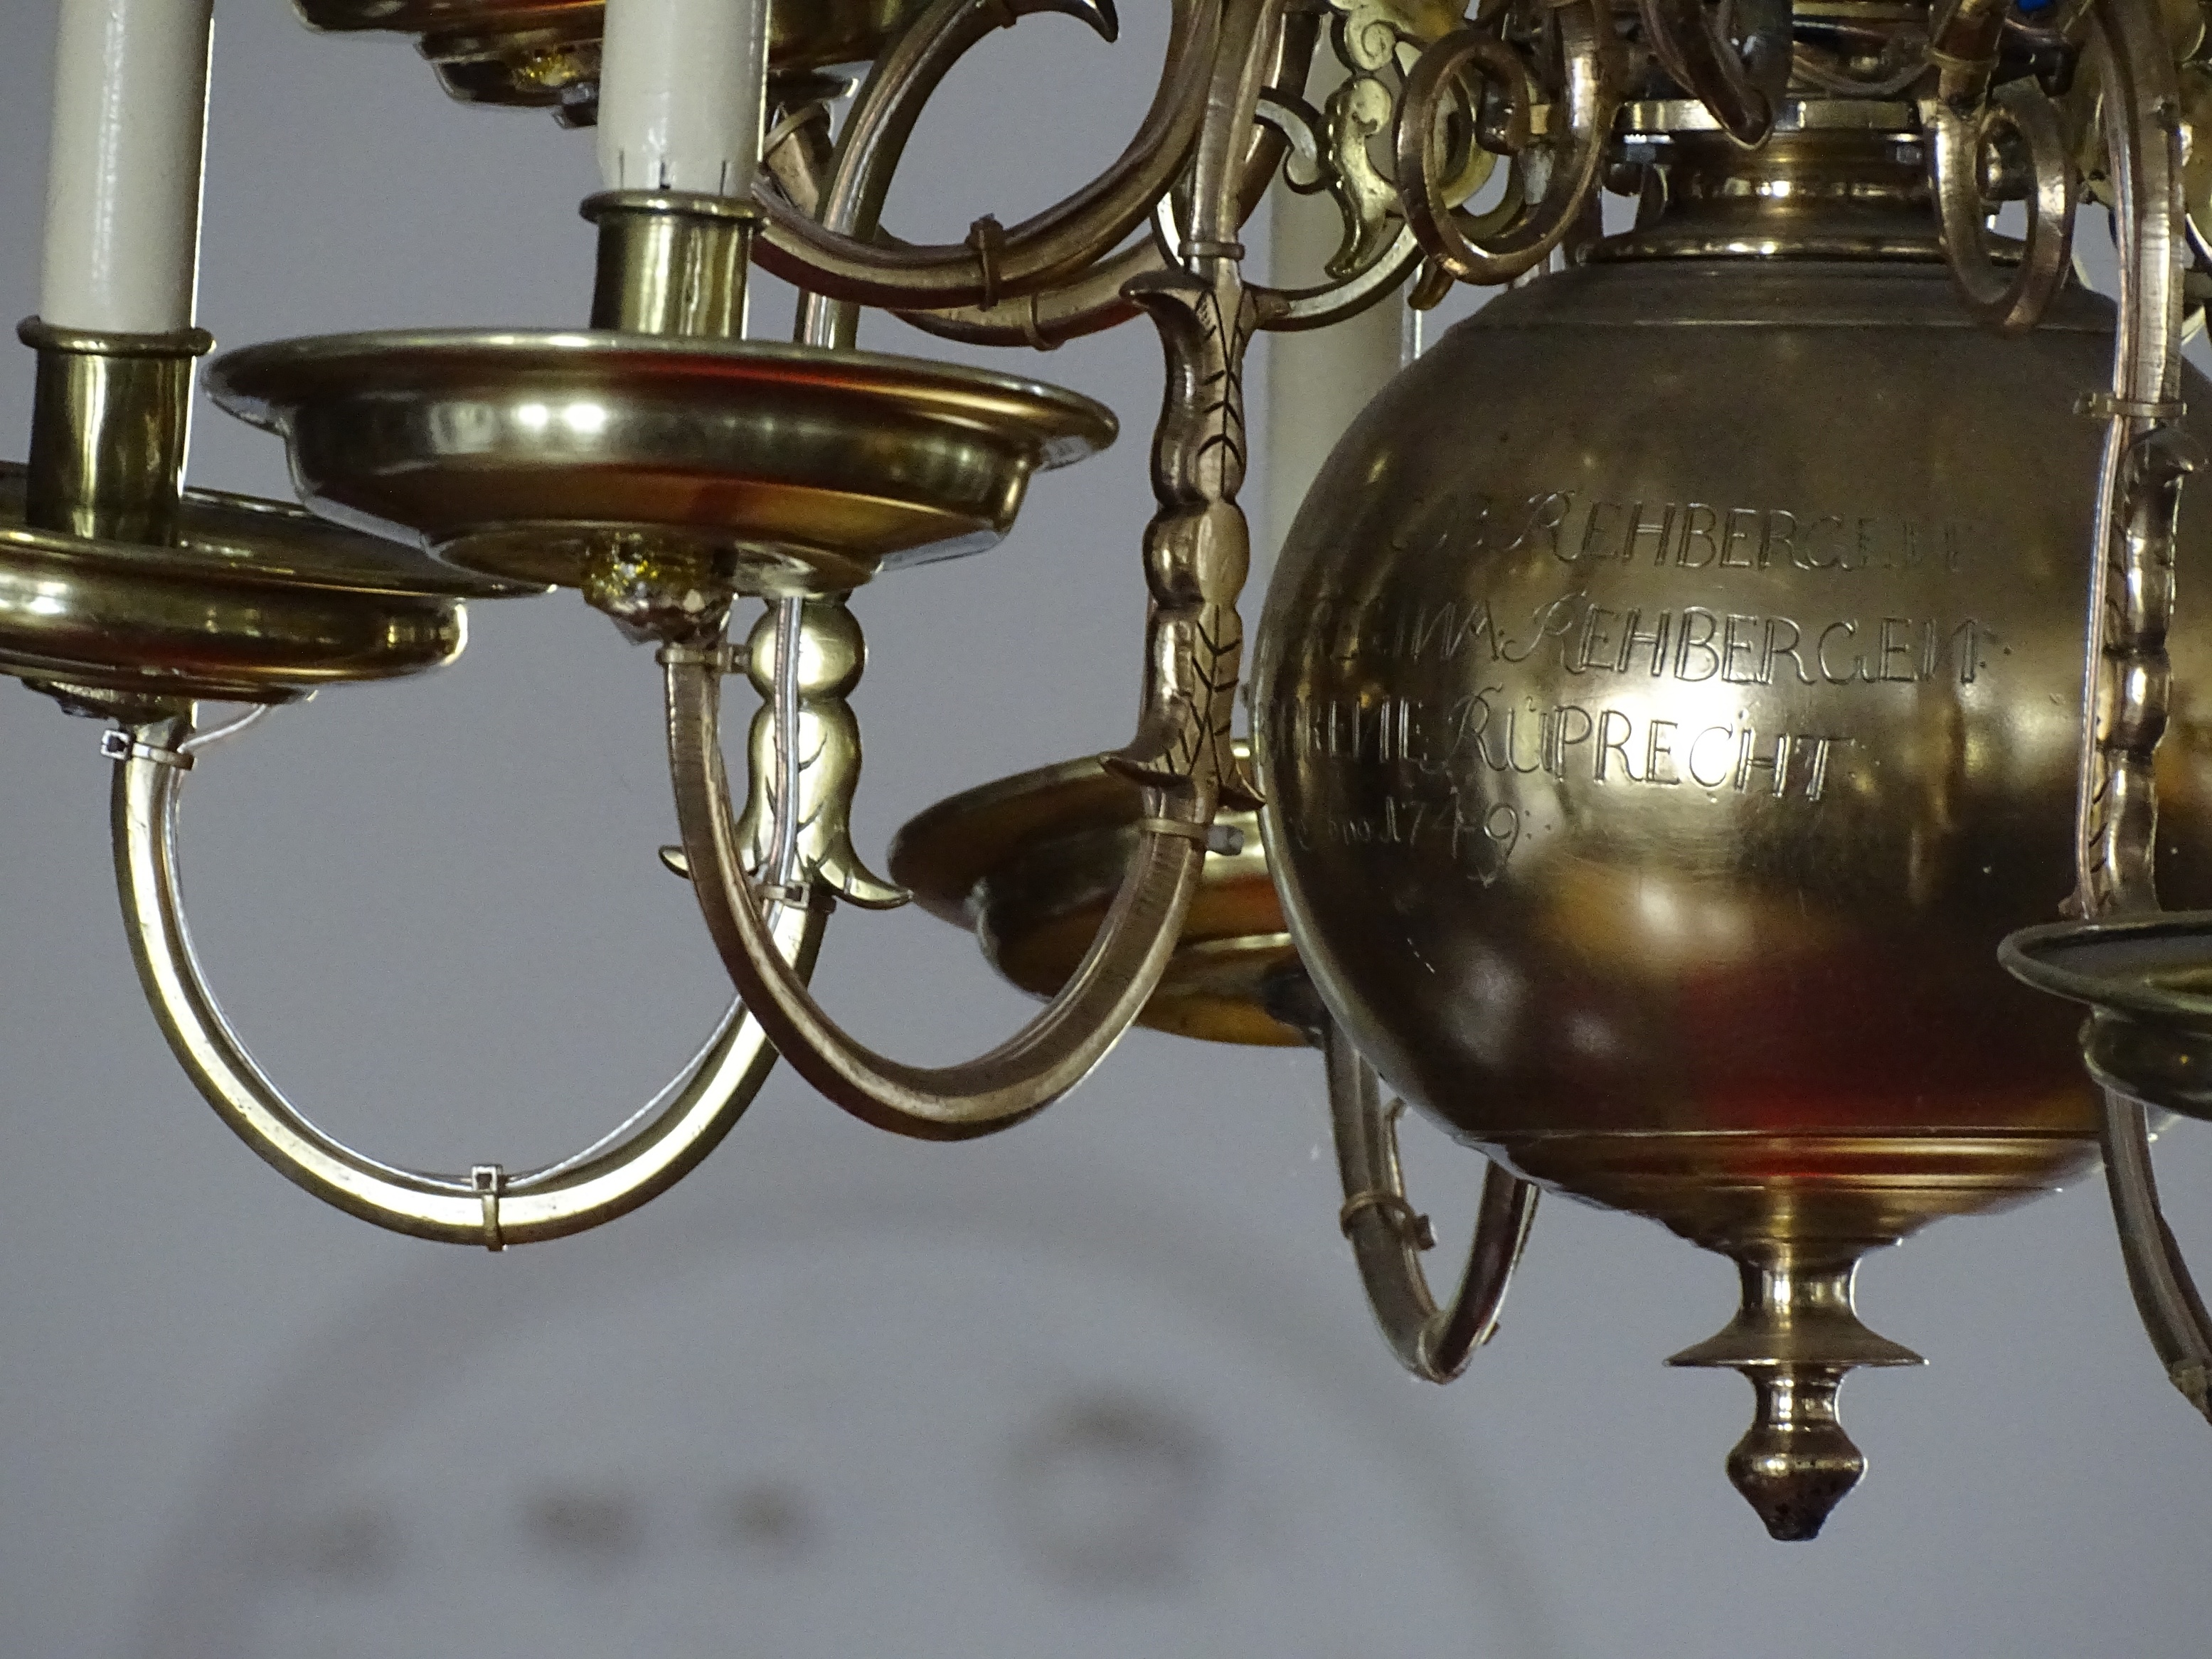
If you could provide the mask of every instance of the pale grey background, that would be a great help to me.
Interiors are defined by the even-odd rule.
[[[1496,1615],[1441,1626],[1435,1597],[1401,1616],[1363,1563],[1432,1524],[1410,1474],[1406,1510],[1389,1527],[1304,1497],[1298,1536],[1340,1551],[1363,1651],[2030,1656],[2190,1652],[2212,1618],[2203,1493],[2212,1439],[2160,1377],[2142,1342],[2094,1185],[2015,1214],[1939,1229],[1875,1262],[1862,1301],[1876,1328],[1927,1352],[1927,1371],[1855,1382],[1844,1405],[1875,1466],[1810,1547],[1771,1545],[1719,1470],[1749,1391],[1733,1378],[1659,1366],[1719,1326],[1733,1274],[1644,1222],[1547,1206],[1503,1336],[1467,1382],[1427,1390],[1394,1375],[1373,1341],[1334,1224],[1315,1066],[1134,1036],[1068,1103],[997,1142],[952,1148],[905,1144],[861,1127],[780,1074],[726,1146],[688,1185],[599,1238],[494,1260],[387,1237],[321,1208],[232,1142],[173,1066],[140,1001],[114,913],[93,726],[0,687],[0,1652],[28,1659],[197,1658],[179,1586],[333,1469],[441,1444],[435,1405],[479,1340],[536,1432],[483,1444],[480,1488],[495,1498],[528,1460],[686,1443],[681,1402],[713,1399],[710,1343],[667,1378],[651,1354],[587,1399],[569,1399],[567,1352],[583,1373],[640,1339],[625,1322],[663,1258],[703,1274],[700,1318],[773,1304],[762,1275],[860,1250],[836,1288],[897,1258],[907,1222],[1068,1248],[915,1362],[930,1390],[963,1364],[1009,1375],[1020,1341],[1077,1341],[1087,1316],[1079,1246],[1087,1237],[1153,1240],[1104,1310],[1132,1374],[1217,1378],[1205,1408],[1272,1422],[1279,1491],[1327,1490],[1327,1457],[1368,1443],[1380,1468],[1429,1471],[1479,1510],[1468,1592]],[[592,1134],[658,1085],[719,1006],[721,982],[684,890],[651,856],[670,833],[653,669],[570,595],[481,608],[458,666],[412,684],[340,691],[274,720],[192,786],[188,849],[196,922],[234,1009],[272,1071],[342,1130],[393,1158],[524,1164]],[[588,140],[526,115],[448,104],[403,42],[315,40],[275,0],[220,5],[201,318],[226,343],[354,327],[574,321],[582,314],[590,234],[573,204],[593,185]],[[950,789],[1084,750],[1127,732],[1141,608],[1144,434],[1158,398],[1155,352],[1128,331],[1012,366],[1030,369],[1113,404],[1129,434],[1110,456],[1043,481],[1012,541],[993,555],[913,574],[862,597],[872,666],[858,700],[869,741],[860,844],[875,852],[910,811]],[[1142,103],[1161,40],[1158,7],[1132,0],[1126,45],[1110,52],[1055,18],[994,40],[924,124],[896,228],[956,236],[975,214],[1038,206],[1118,147]],[[970,944],[919,915],[842,920],[819,981],[834,1006],[884,1047],[944,1058],[994,1040],[1025,1005],[994,985]],[[0,40],[0,288],[19,314],[36,307],[50,0],[12,0]],[[579,1651],[808,1651],[805,1630],[693,1632],[689,1649],[657,1623],[652,1577],[608,1581],[577,1623]],[[844,1650],[903,1656],[919,1650],[896,1610],[930,1594],[928,1529],[892,1530],[848,1559],[853,1594],[883,1594],[888,1612]],[[986,1647],[993,1582],[971,1560],[939,1579],[933,1614],[981,1651],[1065,1650],[1079,1596],[1003,1648]],[[278,492],[275,445],[210,412],[196,441],[198,482]],[[1418,1195],[1459,1236],[1478,1170],[1425,1132],[1410,1137]],[[2211,1248],[2212,1133],[2177,1133],[2166,1165],[2185,1227]],[[448,1585],[437,1650],[501,1652],[497,1586]],[[869,1410],[896,1412],[901,1353],[865,1346],[851,1384]],[[580,1334],[535,1383],[501,1318]],[[20,455],[30,359],[0,377],[0,453]],[[947,1307],[974,1311],[957,1249],[914,1250]],[[761,1316],[726,1351],[757,1356],[808,1337]],[[1326,1397],[1345,1415],[1334,1440],[1297,1425]],[[885,1487],[885,1511],[930,1516],[930,1498]],[[386,1650],[303,1640],[301,1656]]]

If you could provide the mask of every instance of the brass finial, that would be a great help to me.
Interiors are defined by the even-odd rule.
[[[1852,1297],[1859,1246],[1808,1247],[1774,1242],[1738,1255],[1742,1300],[1734,1320],[1718,1334],[1671,1358],[1669,1365],[1737,1369],[1752,1382],[1758,1399],[1753,1424],[1727,1459],[1728,1476],[1779,1541],[1816,1538],[1828,1515],[1865,1473],[1865,1457],[1841,1427],[1835,1401],[1844,1375],[1855,1367],[1920,1364],[1921,1356],[1867,1329],[1856,1315]]]

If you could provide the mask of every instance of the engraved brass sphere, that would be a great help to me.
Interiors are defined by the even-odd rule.
[[[2095,1124],[2071,1018],[2009,981],[1994,954],[2010,929],[2056,915],[2069,890],[2097,424],[2072,412],[2077,395],[2110,380],[2111,309],[2076,291],[2021,340],[1976,330],[1937,264],[1686,258],[1598,263],[1504,294],[1391,383],[1336,448],[1288,536],[1261,625],[1252,701],[1264,831],[1291,931],[1328,1008],[1389,1083],[1449,1129],[1540,1182],[1645,1216],[1744,1262],[1752,1339],[1700,1346],[1684,1362],[1727,1364],[1806,1390],[1868,1357],[1841,1322],[1790,1324],[1777,1284],[1848,1310],[1850,1263],[1938,1216],[1993,1209],[2058,1185],[2094,1164]],[[2160,833],[2161,890],[2174,906],[2209,902],[2203,788],[2175,776]],[[1808,1450],[1801,1483],[1770,1501],[1749,1463],[1740,1482],[1780,1535],[1808,1535],[1835,1473]],[[2174,636],[2179,724],[2212,684],[2203,636]],[[2212,522],[2202,495],[2184,507],[2184,549],[2201,548]]]

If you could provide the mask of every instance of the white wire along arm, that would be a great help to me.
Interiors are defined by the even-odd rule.
[[[635,1209],[672,1186],[709,1153],[744,1112],[776,1058],[758,1024],[735,1002],[676,1079],[605,1138],[561,1163],[511,1176],[498,1164],[481,1164],[458,1176],[402,1170],[365,1156],[319,1128],[283,1097],[243,1046],[205,981],[189,936],[178,880],[178,815],[184,777],[194,759],[191,716],[170,716],[109,734],[108,750],[116,759],[111,817],[118,882],[131,947],[148,999],[179,1061],[225,1122],[262,1158],[316,1197],[364,1220],[420,1238],[500,1249],[579,1233]],[[801,978],[811,972],[825,920],[820,910],[786,909],[765,942]]]
[[[1540,1189],[1493,1164],[1487,1168],[1467,1266],[1450,1303],[1438,1306],[1423,1270],[1419,1255],[1436,1243],[1430,1224],[1407,1200],[1395,1128],[1402,1103],[1383,1104],[1377,1075],[1334,1022],[1323,1016],[1322,1043],[1327,1066],[1332,1127],[1346,1200],[1340,1217],[1379,1328],[1401,1364],[1416,1376],[1441,1384],[1454,1380],[1496,1331],[1503,1304],[1534,1218]]]

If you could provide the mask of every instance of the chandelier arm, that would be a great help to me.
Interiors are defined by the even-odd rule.
[[[497,1249],[581,1232],[639,1206],[672,1185],[714,1149],[757,1093],[776,1057],[759,1027],[734,1003],[691,1062],[650,1103],[611,1134],[562,1163],[511,1176],[494,1164],[454,1176],[397,1168],[356,1152],[313,1124],[283,1097],[243,1046],[206,982],[191,940],[178,880],[178,822],[190,721],[172,718],[131,728],[118,755],[112,811],[118,884],[131,949],[145,994],[179,1061],[226,1124],[262,1158],[315,1196],[362,1219],[417,1237]],[[775,947],[788,951],[799,974],[810,973],[823,927],[817,912],[787,913],[775,931]]]
[[[2103,1090],[2102,1137],[2108,1188],[2130,1289],[2154,1348],[2176,1389],[2201,1413],[2212,1419],[2212,1323],[2178,1243],[2164,1218],[2155,1182],[2146,1107],[2113,1089]]]
[[[1540,1189],[1493,1164],[1488,1166],[1466,1269],[1449,1304],[1438,1307],[1421,1266],[1419,1255],[1435,1243],[1427,1218],[1413,1211],[1407,1200],[1396,1128],[1403,1103],[1383,1105],[1376,1074],[1334,1021],[1324,1018],[1323,1039],[1334,1139],[1346,1200],[1340,1216],[1372,1310],[1389,1346],[1407,1370],[1428,1382],[1446,1383],[1462,1374],[1475,1350],[1490,1341],[1534,1218]]]
[[[708,930],[745,1004],[793,1068],[836,1104],[878,1127],[923,1139],[957,1139],[992,1133],[1030,1115],[1073,1087],[1104,1056],[1151,996],[1179,938],[1203,859],[1205,825],[1166,819],[1166,803],[1155,797],[1124,881],[1091,950],[1064,989],[1017,1036],[975,1060],[939,1068],[907,1065],[878,1054],[853,1040],[816,1003],[802,978],[778,951],[768,912],[806,908],[769,903],[746,870],[730,805],[719,733],[720,679],[709,665],[672,659],[665,665],[672,775],[685,855]]]
[[[2166,725],[2174,544],[2181,483],[2201,458],[2179,426],[2184,240],[2176,75],[2158,17],[2143,0],[2100,0],[2091,47],[2103,53],[2108,87],[2102,110],[2121,254],[2113,377],[2110,393],[2085,399],[2085,411],[2105,418],[2087,611],[2081,766],[2076,799],[2076,890],[2069,907],[2084,920],[2156,909],[2154,750]],[[2151,1341],[2177,1388],[2200,1410],[2212,1416],[2212,1323],[2159,1204],[2145,1109],[2114,1090],[2103,1091],[2102,1127],[2109,1192],[2132,1289]]]
[[[2082,411],[2103,417],[2106,429],[2095,513],[2085,647],[2083,732],[2076,798],[2076,911],[2086,919],[2157,908],[2154,866],[2155,816],[2154,752],[2165,727],[2170,673],[2165,642],[2172,613],[2173,544],[2181,483],[2200,457],[2179,425],[2185,238],[2176,76],[2158,18],[2145,0],[2100,0],[2091,42],[2107,68],[2104,122],[2120,254],[2116,341],[2111,392],[2085,399]]]
[[[1168,262],[1153,238],[1148,236],[1106,257],[1074,280],[988,307],[969,306],[936,311],[899,311],[901,319],[933,336],[980,345],[1052,349],[1071,339],[1110,329],[1139,316],[1139,309],[1122,291],[1134,278],[1164,270]]]
[[[1939,210],[1942,236],[1950,272],[1970,314],[2002,334],[2021,334],[2034,328],[2070,275],[2073,217],[2079,175],[2055,108],[2031,78],[2002,86],[1990,100],[1958,107],[1942,100],[1934,101],[1934,141],[1929,150],[1931,189]],[[1989,147],[2009,133],[2024,143],[2028,155],[2027,232],[2016,264],[2008,273],[1990,259],[1987,246],[1987,211],[1982,188],[1982,158]]]
[[[786,281],[833,299],[896,309],[989,305],[1070,277],[1108,252],[1139,223],[1183,167],[1206,112],[1206,94],[1221,40],[1224,0],[1176,0],[1166,66],[1152,106],[1128,149],[1097,178],[1055,205],[1009,229],[988,217],[978,221],[967,242],[955,245],[892,244],[829,230],[766,187],[755,192],[766,216],[757,250],[759,264]],[[946,69],[969,45],[1009,16],[1033,9],[1072,11],[1111,38],[1114,14],[1107,0],[939,0],[873,73],[860,98],[875,119],[868,130],[847,135],[856,147],[866,139],[896,151]]]
[[[1039,11],[1052,11],[1084,20],[1110,43],[1119,32],[1111,0],[1004,0],[999,4],[977,4],[972,0],[940,0],[905,31],[890,52],[872,64],[835,146],[826,181],[812,204],[798,204],[807,220],[826,234],[896,248],[911,246],[878,235],[882,208],[915,124],[947,72],[982,38]],[[848,350],[855,344],[859,305],[811,289],[801,295],[794,337],[799,343]]]
[[[1620,100],[1610,11],[1604,0],[1565,0],[1554,9],[1565,84],[1553,107],[1565,107],[1568,153],[1551,168],[1540,201],[1514,216],[1509,228],[1486,240],[1473,239],[1463,230],[1448,195],[1453,168],[1448,167],[1443,117],[1446,99],[1462,96],[1462,76],[1469,69],[1501,94],[1505,112],[1495,143],[1504,154],[1516,154],[1530,143],[1532,91],[1528,70],[1510,46],[1484,27],[1471,27],[1446,36],[1425,51],[1407,76],[1393,137],[1401,196],[1407,218],[1424,251],[1458,280],[1485,285],[1504,283],[1540,264],[1581,218],[1598,187],[1613,115]]]
[[[902,319],[933,335],[975,344],[1052,349],[1070,339],[1115,327],[1141,313],[1124,291],[1133,280],[1164,270],[1170,263],[1155,234],[1109,254],[1073,279],[988,307],[977,305],[930,311],[900,311]],[[1403,276],[1385,270],[1401,254],[1404,236],[1382,260],[1346,283],[1285,295],[1280,312],[1263,315],[1262,327],[1320,327],[1346,318],[1385,295]],[[1285,9],[1273,37],[1265,90],[1279,96],[1304,87],[1318,40],[1319,15]],[[1238,226],[1245,225],[1263,201],[1291,145],[1284,135],[1264,121],[1254,124],[1238,187]],[[1277,316],[1317,319],[1294,322],[1277,321]],[[1164,192],[1153,216],[1171,198]]]

